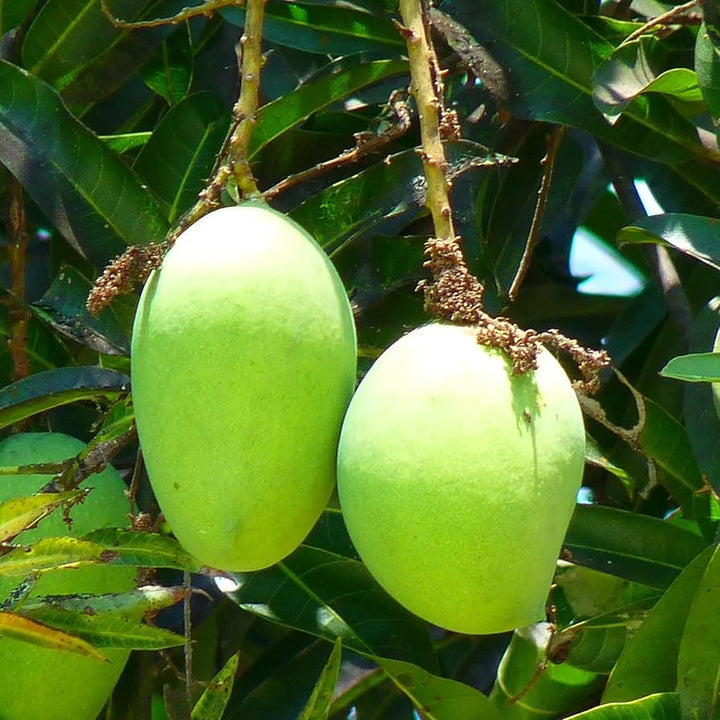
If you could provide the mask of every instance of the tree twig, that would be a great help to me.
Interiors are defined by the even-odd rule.
[[[106,18],[111,22],[114,27],[121,29],[147,29],[170,25],[179,24],[198,16],[211,17],[213,13],[222,8],[240,4],[237,0],[206,0],[199,6],[184,8],[173,16],[142,21],[128,21],[114,16],[106,4],[106,0],[102,0],[101,9]]]
[[[533,251],[539,240],[542,223],[547,205],[557,154],[565,133],[565,126],[556,126],[547,140],[547,153],[541,162],[544,166],[544,170],[537,201],[530,228],[521,260],[515,277],[508,292],[508,297],[511,302],[515,300],[516,296],[528,270]]]
[[[29,313],[24,305],[26,290],[26,260],[28,240],[23,188],[15,177],[8,171],[6,175],[9,194],[8,260],[10,275],[10,287],[12,296],[9,300],[9,317],[11,329],[11,336],[8,343],[12,360],[12,379],[16,381],[29,376],[31,372],[27,351],[27,332]]]
[[[649,21],[626,37],[623,41],[620,46],[630,43],[646,33],[653,28],[659,25],[663,25],[671,22],[677,16],[693,8],[698,5],[700,0],[690,0],[690,1],[680,5],[675,6],[666,12],[659,15]]]
[[[694,315],[681,281],[667,248],[660,245],[643,246],[643,252],[655,280],[664,295],[667,304],[669,317],[677,332],[683,347],[688,348],[694,320]],[[648,216],[646,212],[634,183],[634,179],[618,151],[608,146],[601,146],[601,152],[612,183],[616,191],[620,204],[630,224]]]

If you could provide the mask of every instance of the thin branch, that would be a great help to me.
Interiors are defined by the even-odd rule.
[[[230,139],[229,148],[229,161],[232,172],[242,196],[246,198],[262,197],[250,168],[249,149],[253,128],[257,119],[260,74],[264,61],[262,54],[262,35],[265,0],[247,0],[247,7],[244,31],[240,41],[238,53],[241,58],[241,90],[239,99],[233,111],[238,123]]]
[[[183,572],[183,585],[185,592],[183,603],[184,637],[185,635],[184,652],[185,676],[185,691],[188,709],[193,707],[193,661],[192,632],[191,599],[192,592],[191,575],[187,570]]]
[[[376,134],[371,132],[355,133],[356,146],[327,161],[319,163],[308,169],[289,176],[267,190],[263,194],[266,200],[272,199],[296,185],[321,175],[326,172],[357,162],[362,158],[370,154],[378,152],[407,132],[411,125],[410,111],[402,95],[403,91],[393,91],[388,103],[395,115],[396,119],[388,128]]]
[[[209,18],[219,9],[244,3],[237,0],[207,0],[200,6],[184,8],[173,16],[143,21],[128,21],[115,17],[106,4],[106,0],[101,1],[101,11],[114,27],[121,29],[145,29],[178,24],[182,23],[195,17],[204,16]]]
[[[689,341],[694,323],[694,315],[681,281],[667,248],[659,245],[643,246],[643,253],[649,265],[652,274],[663,294],[667,304],[669,317],[674,326],[685,349],[689,348]],[[628,170],[622,157],[615,149],[608,146],[601,146],[602,156],[621,205],[630,224],[648,216],[646,212],[634,183],[634,179]]]
[[[675,6],[666,12],[659,15],[652,19],[636,30],[623,40],[620,46],[627,44],[645,34],[650,30],[657,26],[671,23],[676,16],[680,15],[692,9],[699,4],[700,0],[690,0],[690,1],[680,5]]]
[[[10,287],[12,296],[9,300],[9,317],[11,328],[11,336],[8,342],[13,366],[12,376],[14,381],[27,377],[31,372],[27,351],[27,328],[30,315],[24,305],[26,290],[26,260],[28,240],[25,207],[22,187],[17,179],[8,171],[6,174],[9,194],[9,231],[8,257],[10,276]]]
[[[565,134],[565,126],[557,126],[547,140],[547,153],[541,162],[544,167],[544,171],[539,191],[535,209],[523,254],[515,277],[508,292],[508,297],[511,302],[515,300],[516,296],[528,270],[533,252],[540,238],[542,222],[547,205],[554,169],[555,163],[560,146]]]

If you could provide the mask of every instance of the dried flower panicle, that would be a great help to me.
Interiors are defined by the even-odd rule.
[[[432,238],[424,245],[428,260],[423,264],[432,272],[432,278],[419,282],[418,289],[424,291],[426,312],[456,324],[476,326],[478,343],[502,349],[512,361],[514,374],[521,374],[537,368],[537,357],[545,344],[568,353],[579,369],[583,379],[573,382],[575,389],[591,395],[599,389],[599,375],[602,369],[610,365],[610,359],[605,351],[594,351],[583,348],[576,340],[568,338],[555,329],[543,332],[523,330],[507,318],[490,316],[483,309],[483,285],[467,268],[457,239],[447,240]]]

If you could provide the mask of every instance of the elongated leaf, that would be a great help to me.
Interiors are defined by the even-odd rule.
[[[381,589],[360,562],[317,548],[302,545],[294,554],[274,567],[255,573],[233,574],[238,588],[225,594],[244,609],[284,625],[332,640],[341,637],[345,647],[372,657],[400,658],[429,669],[436,669],[436,662],[425,624],[402,608]]]
[[[707,543],[698,535],[659,519],[602,506],[577,505],[564,542],[573,562],[653,587],[663,589],[667,588],[684,568],[706,547]]]
[[[101,401],[112,401],[127,393],[129,388],[129,380],[127,376],[112,370],[96,367],[63,367],[30,376],[0,390],[0,428],[6,427],[18,421],[44,411],[67,404],[84,400]]]
[[[170,106],[175,105],[183,99],[189,91],[193,73],[192,58],[192,39],[190,34],[189,27],[186,23],[172,33],[143,66],[141,72],[144,82],[155,92],[162,96]]]
[[[109,528],[103,528],[85,535],[84,540],[102,549],[105,561],[120,565],[169,568],[194,572],[200,569],[199,563],[186,552],[174,538],[164,535]]]
[[[89,657],[102,662],[106,661],[105,657],[90,644],[82,639],[47,626],[34,620],[12,613],[0,611],[0,637],[4,636],[10,638],[33,644],[41,647],[70,652]]]
[[[720,381],[720,353],[693,353],[671,359],[659,373],[665,377],[678,379],[688,382],[711,382]]]
[[[105,614],[90,614],[86,612],[76,612],[58,608],[39,608],[31,610],[22,607],[17,611],[25,617],[53,628],[78,636],[97,647],[108,648],[119,648],[145,650],[156,650],[184,645],[185,640],[184,636],[159,628],[143,624],[136,620],[130,620],[115,613]]]
[[[672,584],[650,612],[634,636],[629,639],[611,674],[603,695],[603,702],[620,702],[634,700],[653,693],[674,691],[677,683],[677,661],[681,638],[688,613],[699,583],[704,573],[714,549],[709,547],[696,557]]]
[[[327,106],[366,86],[392,76],[408,74],[407,60],[389,59],[351,64],[348,68],[347,61],[337,62],[339,72],[329,72],[316,80],[312,80],[260,108],[252,135],[249,154],[252,160],[261,149],[278,136],[307,119],[310,115]]]
[[[613,703],[605,704],[587,711],[571,716],[572,720],[677,720],[680,716],[680,703],[678,695],[672,691],[666,693],[654,694],[640,699],[625,703]]]
[[[53,537],[41,539],[29,547],[18,547],[0,557],[0,576],[16,576],[25,577],[32,573],[68,567],[75,567],[84,563],[98,563],[104,560],[104,549],[100,546],[93,543],[69,537]]]
[[[566,664],[545,663],[545,649],[550,637],[550,629],[548,623],[539,623],[528,627],[516,630],[500,664],[495,683],[490,695],[490,700],[503,718],[523,719],[565,716],[587,706],[589,698],[595,694],[602,683],[602,676]]]
[[[195,200],[207,181],[230,125],[230,113],[215,95],[208,91],[188,96],[172,108],[160,122],[138,156],[133,167],[144,180],[159,200],[171,225]]]
[[[608,59],[614,48],[611,44],[554,0],[528,0],[520,14],[514,0],[444,0],[439,7],[467,27],[479,42],[490,42],[493,56],[504,70],[506,83],[511,85],[507,98],[512,112],[518,116],[579,127],[602,139],[659,162],[674,163],[686,161],[689,155],[706,156],[710,153],[700,144],[695,128],[658,95],[641,95],[629,106],[614,127],[609,126],[592,102],[592,76],[602,62]]]
[[[339,677],[342,654],[342,640],[339,636],[335,641],[331,654],[319,677],[311,696],[301,715],[299,720],[327,720],[333,698],[333,693]]]
[[[162,238],[167,225],[151,196],[145,191],[136,175],[93,134],[70,114],[54,90],[38,78],[5,61],[0,61],[0,161],[18,178],[32,198],[69,242],[100,268],[130,244],[145,243]]]
[[[389,18],[364,12],[358,12],[354,7],[306,2],[282,2],[271,0],[266,5],[263,32],[264,37],[279,44],[314,53],[345,54],[361,52],[366,50],[389,49],[400,51],[404,50],[404,42]],[[238,6],[220,11],[224,18],[240,27],[244,27],[245,11]]]
[[[0,6],[0,35],[4,35],[10,30],[21,24],[36,3],[36,0],[5,0]]]
[[[625,243],[657,243],[667,245],[715,268],[720,270],[720,229],[717,219],[679,213],[668,213],[644,218],[622,229],[618,235],[618,241]]]
[[[132,616],[139,616],[147,612],[155,612],[179,602],[185,595],[185,589],[181,587],[168,587],[153,585],[147,585],[128,592],[103,595],[82,594],[72,595],[57,595],[43,596],[24,602],[22,606],[22,612],[28,614],[34,611],[49,609],[56,609],[75,612],[84,612],[91,615],[99,613],[116,613]]]
[[[55,493],[43,493],[15,499],[0,503],[0,542],[4,542],[16,536],[28,527],[41,520],[61,505],[69,501],[79,499],[87,493],[83,490],[76,490],[67,492]]]
[[[231,694],[239,661],[239,653],[235,653],[229,659],[207,687],[192,710],[191,720],[221,720]]]
[[[700,581],[686,619],[678,654],[677,675],[678,681],[677,690],[679,694],[684,718],[716,718],[720,709],[720,624],[717,611],[720,603],[720,549],[716,547]]]
[[[486,696],[468,685],[434,675],[409,663],[396,660],[383,659],[379,661],[381,667],[394,683],[411,701],[418,712],[427,720],[499,720],[500,716]]]

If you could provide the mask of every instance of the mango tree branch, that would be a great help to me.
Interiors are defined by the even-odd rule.
[[[437,62],[425,28],[421,0],[400,0],[399,8],[403,23],[400,30],[406,41],[410,65],[411,81],[411,91],[417,103],[421,134],[423,163],[427,185],[427,204],[432,216],[436,237],[441,240],[452,241],[455,237],[452,215],[448,194],[448,184],[446,176],[447,163],[440,132],[442,97],[438,97],[437,88],[442,86],[440,77],[433,78],[432,69],[437,67]]]
[[[263,62],[262,49],[262,35],[265,0],[247,0],[247,6],[244,31],[240,41],[239,56],[241,56],[241,91],[239,99],[234,108],[234,114],[238,123],[230,139],[229,150],[229,163],[242,196],[248,198],[262,197],[249,165],[249,147],[258,107],[259,83]]]

